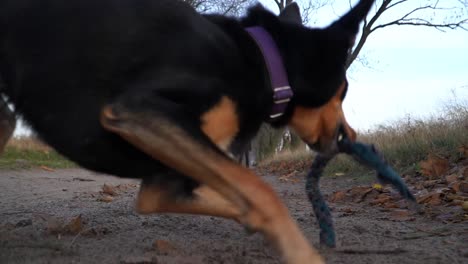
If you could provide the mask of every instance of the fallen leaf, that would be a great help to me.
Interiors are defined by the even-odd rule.
[[[416,199],[418,204],[426,204],[437,205],[441,203],[440,197],[442,193],[432,192],[421,196]]]
[[[350,192],[351,196],[354,197],[353,201],[356,202],[362,202],[366,197],[366,195],[373,191],[373,188],[371,187],[363,187],[357,186],[359,187],[352,188]]]
[[[372,187],[376,190],[381,191],[383,188],[384,187],[380,184],[373,184],[373,186]]]
[[[117,189],[114,186],[105,184],[102,187],[102,193],[113,196],[117,195],[117,193],[115,189]]]
[[[428,204],[433,205],[441,205],[442,203],[442,193],[433,193],[430,197],[430,198],[427,202]]]
[[[372,205],[379,205],[379,204],[381,205],[387,203],[391,201],[391,197],[387,195],[382,197],[378,197],[369,203]]]
[[[168,254],[176,249],[171,243],[165,240],[155,240],[153,244],[153,247],[158,253],[163,254]]]
[[[42,168],[40,169],[47,171],[52,172],[56,171],[55,170],[49,167],[43,165],[39,167]]]
[[[65,226],[64,231],[67,231],[65,232],[72,235],[76,235],[80,233],[83,229],[83,224],[81,216],[81,214],[73,219]]]
[[[454,192],[458,192],[460,191],[460,187],[462,182],[460,181],[456,181],[458,182],[454,182],[450,184],[449,183],[449,188],[451,188]]]
[[[114,197],[107,195],[105,195],[101,197],[97,200],[99,201],[108,203],[113,201],[114,199]]]
[[[462,182],[461,182],[459,187],[461,192],[468,193],[468,182],[464,182],[466,181]]]
[[[423,188],[432,188],[437,184],[439,183],[439,180],[429,180],[427,181],[423,181],[422,184]]]
[[[330,202],[336,202],[343,201],[346,197],[346,191],[337,191],[335,192],[331,195]]]
[[[292,180],[290,179],[292,176],[291,172],[290,174],[284,175],[278,178],[279,181],[286,182]]]
[[[451,194],[447,194],[445,198],[448,201],[458,200],[465,201],[463,200],[468,200],[468,197],[460,195],[449,193]]]
[[[449,168],[449,164],[448,160],[432,154],[430,154],[427,160],[423,161],[422,160],[419,164],[421,169],[421,173],[426,176],[432,177],[436,176],[440,176],[447,172]]]
[[[390,209],[403,208],[397,204],[393,202],[387,202],[383,204],[382,203],[382,207],[388,209]]]
[[[462,207],[464,211],[468,211],[468,201],[464,201],[466,202],[463,202]]]
[[[463,206],[461,205],[465,202],[462,200],[457,200],[455,199],[451,201],[447,204],[450,206]]]
[[[460,153],[463,157],[468,159],[468,147],[467,145],[463,145],[459,147],[459,151]]]
[[[52,234],[59,234],[63,232],[63,222],[57,218],[53,216],[45,216],[46,223],[46,227],[47,233]]]
[[[449,175],[445,176],[445,179],[448,184],[452,183],[458,180],[458,175],[454,174]]]
[[[389,219],[395,221],[412,221],[416,219],[412,216],[410,210],[398,209],[397,210],[393,210],[390,215]]]

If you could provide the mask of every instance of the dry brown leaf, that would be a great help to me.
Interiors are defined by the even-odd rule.
[[[113,196],[117,195],[116,188],[115,186],[104,184],[102,187],[102,193]]]
[[[431,192],[431,193],[421,196],[415,200],[420,204],[423,204],[438,205],[442,204],[442,198],[443,194],[438,192]]]
[[[451,200],[458,201],[456,200],[461,201],[468,201],[468,196],[455,194],[449,193],[451,194],[447,194],[445,198],[448,201],[453,201]]]
[[[381,197],[380,196],[370,202],[371,205],[382,205],[391,201],[391,197],[387,195]]]
[[[447,159],[442,158],[432,154],[430,155],[429,155],[428,159],[419,163],[421,169],[421,173],[424,175],[431,177],[438,176],[440,176],[444,174],[448,171],[449,167],[449,163]]]
[[[466,193],[468,193],[468,182],[464,181],[462,183],[461,181],[459,188],[460,188],[459,191]]]
[[[97,200],[99,201],[108,203],[113,201],[114,199],[115,198],[109,195],[105,195],[101,197]]]
[[[83,224],[81,216],[81,214],[73,219],[65,226],[64,231],[66,231],[66,233],[68,233],[72,235],[76,235],[80,233],[83,229]]]
[[[441,205],[442,203],[443,194],[441,193],[433,193],[430,197],[430,198],[427,202],[428,204],[436,206],[434,205]]]
[[[423,188],[432,188],[437,184],[439,183],[439,180],[429,180],[427,181],[423,181],[422,184]]]
[[[454,182],[458,180],[458,175],[454,174],[450,174],[452,175],[447,175],[445,178],[446,182],[449,184]]]
[[[175,247],[169,242],[165,240],[155,240],[153,243],[153,248],[159,253],[164,254],[168,254],[171,252],[176,250],[176,247]]]
[[[460,190],[460,186],[462,182],[460,181],[456,181],[458,182],[454,182],[450,184],[449,185],[449,189],[450,187],[453,191],[454,189],[454,192],[459,192]]]
[[[412,216],[410,210],[398,209],[397,210],[393,210],[390,215],[389,219],[395,221],[411,221],[416,219]]]
[[[388,209],[393,209],[400,208],[402,207],[397,204],[393,202],[388,202],[384,204],[383,203],[382,207]]]
[[[336,202],[343,201],[346,197],[346,191],[337,191],[335,192],[331,195],[330,202]]]
[[[463,145],[459,147],[459,151],[460,153],[463,157],[468,159],[468,147],[467,145]]]
[[[468,211],[468,201],[464,201],[466,202],[463,202],[462,206],[463,210]]]
[[[43,217],[46,222],[46,225],[47,233],[52,234],[56,234],[63,233],[63,221],[53,216],[47,216],[43,216]]]
[[[360,186],[353,188],[350,191],[351,196],[354,197],[353,201],[356,202],[361,202],[365,199],[367,194],[368,194],[374,190],[372,187],[358,187]]]
[[[462,174],[463,178],[463,179],[468,180],[468,167],[464,167],[463,170]]]
[[[40,169],[47,171],[52,172],[56,171],[55,170],[49,167],[43,165],[39,167],[42,168]]]

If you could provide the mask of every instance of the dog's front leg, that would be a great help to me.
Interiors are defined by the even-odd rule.
[[[240,222],[251,228],[261,231],[279,248],[287,263],[295,264],[312,263],[323,263],[321,257],[309,244],[302,234],[297,225],[290,217],[286,208],[276,195],[273,190],[251,171],[237,164],[223,154],[209,139],[196,124],[180,124],[170,119],[159,111],[158,107],[168,105],[167,101],[153,97],[149,102],[140,103],[137,111],[127,104],[118,102],[103,109],[101,116],[101,123],[105,129],[117,134],[139,149],[177,171],[209,187],[220,195],[232,205],[231,214],[237,215]],[[185,205],[176,207],[179,213],[194,213],[193,207]],[[145,199],[145,187],[140,194],[139,201],[156,198],[150,195]],[[195,211],[208,214],[212,212],[209,205]],[[148,106],[148,110],[142,110],[142,106]],[[149,194],[155,194],[159,193],[150,191]],[[171,112],[177,116],[182,114]],[[165,202],[166,206],[172,202]]]

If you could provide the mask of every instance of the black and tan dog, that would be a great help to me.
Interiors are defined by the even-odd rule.
[[[273,190],[251,171],[235,163],[225,154],[229,149],[240,146],[256,133],[263,121],[276,127],[289,125],[311,146],[319,152],[332,153],[337,151],[337,138],[340,133],[354,140],[355,134],[346,121],[341,106],[347,91],[345,62],[360,24],[372,5],[373,0],[362,0],[347,14],[324,30],[303,28],[297,5],[291,5],[277,17],[259,6],[251,9],[246,17],[239,20],[215,15],[202,16],[183,2],[169,0],[0,0],[0,75],[3,82],[0,92],[3,100],[14,106],[14,114],[23,118],[43,140],[67,157],[87,169],[119,176],[142,178],[142,185],[137,201],[137,210],[142,213],[170,212],[219,216],[234,219],[249,227],[262,232],[279,248],[287,263],[322,263],[322,259],[309,244]],[[3,105],[0,111],[3,121],[0,132],[1,142],[8,138],[13,122],[10,110]],[[270,41],[276,61],[255,34],[247,29],[259,29]],[[287,79],[287,86],[275,87],[277,74]],[[288,90],[288,97],[275,98],[283,90]]]

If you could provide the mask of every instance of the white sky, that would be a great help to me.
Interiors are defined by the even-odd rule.
[[[350,88],[344,106],[348,121],[351,125],[360,130],[370,129],[380,124],[387,124],[407,116],[424,118],[431,116],[437,116],[441,108],[455,99],[459,102],[468,102],[468,31],[458,30],[443,32],[431,28],[403,26],[393,26],[378,30],[371,34],[361,52],[367,59],[370,67],[364,67],[359,62],[355,62],[348,73]],[[331,6],[327,6],[319,10],[314,19],[320,27],[328,25],[349,10],[349,2],[344,0],[336,0]],[[382,18],[388,21],[402,15],[404,10],[413,10],[396,7],[393,11]],[[277,8],[272,4],[274,0],[259,0],[265,5],[276,12]],[[422,4],[426,1],[413,0],[410,4]],[[453,0],[443,0],[444,4],[451,6]],[[449,11],[448,15],[452,15],[454,11]],[[448,17],[443,13],[442,18]]]

